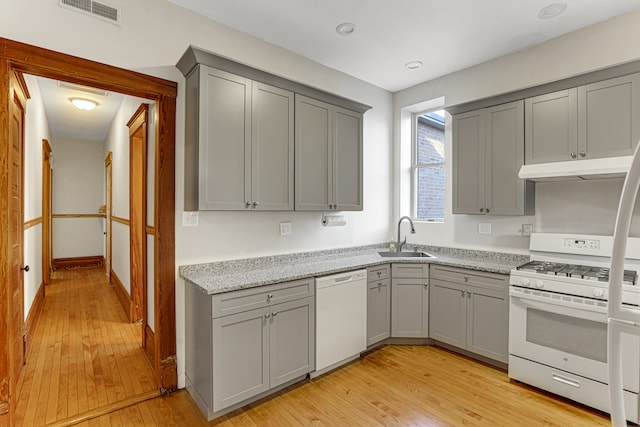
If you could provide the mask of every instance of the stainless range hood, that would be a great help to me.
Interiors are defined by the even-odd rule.
[[[557,181],[574,181],[596,179],[624,178],[630,167],[633,156],[622,156],[596,159],[576,160],[559,162],[523,165],[519,172],[519,178],[529,180],[540,182]]]

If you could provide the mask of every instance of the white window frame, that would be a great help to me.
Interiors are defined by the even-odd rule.
[[[418,171],[425,168],[441,166],[445,169],[445,187],[446,185],[446,164],[448,153],[445,147],[444,162],[417,164],[418,152],[418,118],[423,115],[442,110],[442,106],[437,108],[433,108],[412,114],[412,133],[411,148],[412,152],[411,169],[411,216],[413,220],[437,223],[444,223],[445,219],[444,214],[442,218],[418,218]],[[446,187],[443,199],[443,213],[445,209],[444,203],[446,203]],[[446,130],[446,122],[445,127]]]

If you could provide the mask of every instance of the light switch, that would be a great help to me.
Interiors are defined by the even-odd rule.
[[[190,211],[191,212],[183,212],[182,215],[182,225],[186,227],[195,227],[199,225],[199,212],[195,211],[194,212]]]
[[[284,223],[280,223],[280,235],[283,236],[287,236],[292,234],[292,226],[291,222],[282,222]]]
[[[492,234],[491,227],[491,223],[479,223],[478,226],[478,234],[484,234],[488,235]]]

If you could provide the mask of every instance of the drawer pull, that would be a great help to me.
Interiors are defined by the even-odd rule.
[[[268,313],[264,315],[264,318],[267,319],[272,315]]]
[[[461,290],[461,295],[463,299],[465,296],[465,291],[463,290]]]
[[[273,298],[273,294],[271,293],[267,295],[267,299],[269,300]]]
[[[557,374],[556,373],[552,373],[552,378],[553,380],[576,388],[580,388],[580,382],[575,380],[573,380]]]
[[[383,272],[379,271],[377,273],[378,277],[381,277],[381,273]]]
[[[277,312],[273,312],[272,315],[273,317],[277,317],[275,316],[279,313]]]

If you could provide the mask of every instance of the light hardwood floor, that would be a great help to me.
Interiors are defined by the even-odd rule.
[[[307,380],[272,397],[245,407],[210,423],[206,422],[185,390],[181,390],[170,396],[153,399],[81,424],[81,426],[279,426],[469,426],[610,426],[607,415],[552,396],[524,385],[510,382],[505,372],[433,346],[387,346],[372,352],[356,362],[314,380]]]
[[[46,289],[43,310],[37,325],[25,368],[18,382],[18,400],[16,412],[16,425],[31,426],[42,426],[116,403],[155,390],[154,377],[151,366],[141,347],[141,325],[128,323],[126,314],[120,305],[101,268],[81,268],[53,272],[51,283]]]

